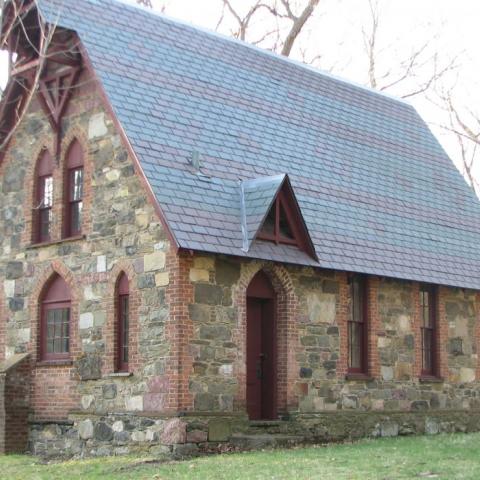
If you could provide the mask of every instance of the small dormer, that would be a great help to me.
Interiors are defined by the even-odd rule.
[[[318,261],[315,249],[287,174],[274,176],[258,178],[241,182],[243,245],[244,251],[248,252],[254,240],[271,242],[277,245],[283,244],[296,247]]]

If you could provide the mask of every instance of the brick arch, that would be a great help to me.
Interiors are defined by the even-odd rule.
[[[129,302],[130,306],[129,329],[130,340],[129,351],[129,371],[134,373],[138,371],[140,364],[140,358],[138,346],[139,334],[139,328],[138,313],[140,306],[140,296],[137,287],[137,276],[133,267],[129,261],[121,260],[116,263],[109,274],[108,289],[108,296],[105,303],[107,314],[107,319],[102,336],[105,340],[105,358],[103,364],[103,373],[107,374],[115,371],[116,367],[115,363],[116,355],[116,337],[117,333],[116,322],[116,315],[117,307],[116,302],[117,286],[119,278],[123,273],[127,276],[129,283]]]
[[[37,182],[36,178],[37,166],[41,155],[44,150],[48,150],[54,159],[54,146],[53,139],[46,135],[38,143],[38,147],[36,148],[29,164],[26,170],[25,181],[25,188],[24,203],[23,207],[25,226],[22,238],[22,243],[26,244],[30,244],[34,242],[34,212],[33,207],[36,200],[36,186]],[[55,210],[53,209],[52,239],[55,239],[59,225]],[[54,165],[53,177],[54,187],[54,209],[55,207],[55,197],[58,191],[59,179],[57,175],[57,170]]]
[[[263,270],[270,280],[276,293],[277,335],[277,409],[279,414],[284,414],[291,410],[296,410],[298,406],[298,401],[295,391],[295,385],[298,379],[298,363],[295,357],[299,345],[298,322],[298,301],[290,274],[285,267],[267,262],[252,262],[244,267],[234,292],[234,303],[238,311],[238,321],[234,334],[234,339],[238,347],[238,355],[233,369],[238,382],[238,387],[236,399],[237,407],[242,410],[246,408],[246,335],[247,313],[246,305],[247,289],[251,281],[259,271]]]
[[[61,161],[59,167],[59,177],[61,180],[61,188],[57,189],[59,196],[55,198],[55,203],[58,208],[56,212],[61,220],[61,231],[62,237],[65,231],[66,199],[66,189],[67,181],[66,172],[67,154],[72,143],[77,140],[82,148],[83,154],[84,181],[83,190],[83,205],[82,234],[86,235],[92,232],[91,212],[92,198],[93,158],[90,151],[88,138],[84,130],[75,126],[68,129],[61,142]]]
[[[32,353],[32,361],[31,406],[34,419],[39,420],[62,419],[66,418],[70,410],[78,409],[79,397],[76,387],[77,383],[75,363],[81,356],[81,351],[78,327],[80,292],[77,286],[78,282],[71,271],[60,260],[54,260],[48,267],[44,269],[38,277],[34,288],[29,297],[30,307],[31,329],[30,342],[27,349]],[[40,301],[54,274],[61,276],[70,288],[71,296],[71,324],[70,361],[49,363],[39,361],[39,330],[41,306]],[[48,402],[44,402],[47,397]]]

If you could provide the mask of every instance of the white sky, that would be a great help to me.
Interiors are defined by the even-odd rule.
[[[455,96],[458,104],[480,113],[479,73],[480,69],[479,29],[480,11],[480,0],[379,0],[381,16],[378,37],[378,66],[380,74],[398,68],[399,59],[407,58],[412,50],[430,41],[426,58],[437,52],[439,65],[445,65],[454,57],[462,67],[448,77],[448,84],[455,85]],[[321,59],[316,65],[355,82],[365,84],[367,80],[368,62],[363,49],[362,28],[371,25],[367,0],[321,0],[314,17],[310,19],[299,40],[298,47],[292,54],[293,58],[300,59],[299,47],[305,50],[308,58],[321,53]],[[222,11],[223,0],[152,0],[155,9],[165,5],[167,15],[211,29],[215,28]],[[436,126],[443,118],[443,113],[430,102],[415,96],[411,102],[428,122],[455,162],[459,163],[458,146],[452,136]],[[272,29],[271,19],[267,16],[259,16],[252,25],[250,40],[258,39],[263,33]],[[219,30],[227,35],[235,25],[226,13],[224,23]],[[230,0],[240,11],[246,12],[252,0]],[[0,80],[4,81],[7,73],[6,59],[3,55],[0,59]],[[405,84],[399,88],[390,90],[391,94],[403,94],[409,87]],[[433,67],[431,61],[420,72],[420,76],[429,74]],[[480,180],[480,154],[477,163],[476,175]]]

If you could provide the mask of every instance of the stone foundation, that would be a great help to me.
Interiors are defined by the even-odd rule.
[[[30,422],[29,447],[32,453],[48,458],[89,457],[113,455],[142,454],[166,459],[188,457],[206,453],[254,449],[262,447],[289,446],[299,444],[337,442],[365,438],[390,437],[410,435],[480,431],[480,411],[467,411],[454,410],[448,411],[378,413],[374,412],[342,412],[315,414],[293,414],[289,420],[258,422],[250,422],[243,416],[228,416],[169,417],[153,415],[113,414],[101,416],[72,415],[68,422]]]

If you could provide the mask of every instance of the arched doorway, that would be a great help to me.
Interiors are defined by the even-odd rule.
[[[272,419],[277,418],[277,363],[276,340],[276,303],[275,292],[269,278],[263,271],[259,271],[249,284],[247,291],[247,393],[247,412],[251,420]]]

